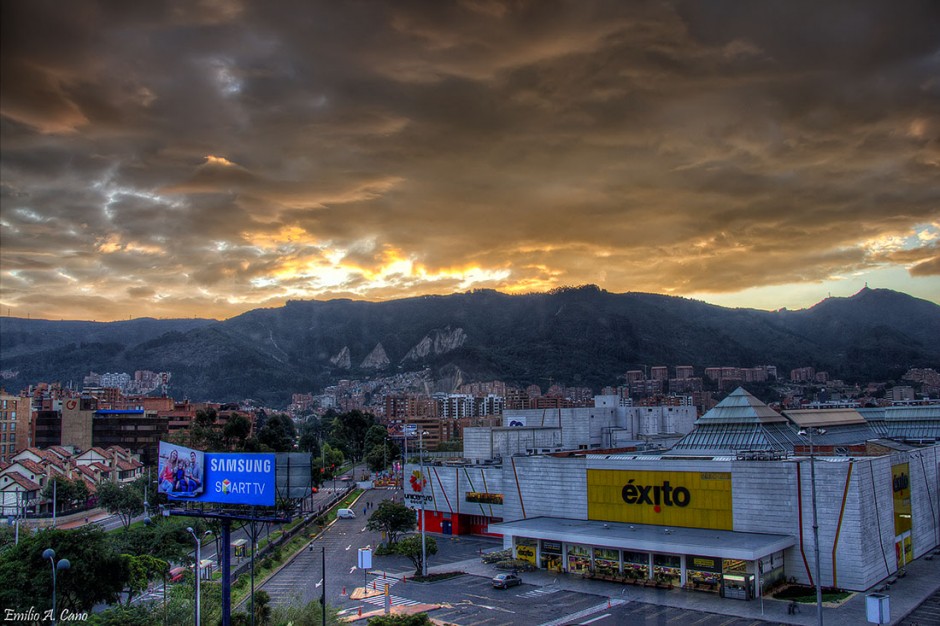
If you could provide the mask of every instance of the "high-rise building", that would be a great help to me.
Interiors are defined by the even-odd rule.
[[[12,456],[29,446],[30,398],[8,395],[0,392],[0,461],[9,462]]]

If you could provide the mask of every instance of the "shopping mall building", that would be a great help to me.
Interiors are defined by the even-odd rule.
[[[902,407],[776,412],[740,388],[690,426],[687,432],[651,432],[627,411],[606,405],[603,397],[594,409],[571,409],[547,419],[545,415],[504,415],[504,428],[467,429],[464,460],[406,466],[405,499],[414,509],[424,507],[427,530],[449,534],[497,534],[516,556],[539,568],[617,579],[638,579],[721,593],[723,597],[749,599],[787,578],[810,585],[815,582],[814,508],[818,523],[821,585],[855,591],[866,591],[940,544],[940,445],[940,405]],[[581,443],[571,446],[569,431],[578,431]],[[657,441],[669,441],[667,449],[649,449]],[[670,422],[664,414],[659,423],[668,431]]]

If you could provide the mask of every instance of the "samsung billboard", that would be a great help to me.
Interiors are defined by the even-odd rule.
[[[161,441],[159,465],[159,490],[173,501],[187,501],[239,505],[273,506],[275,502],[276,463],[274,453],[206,453]]]

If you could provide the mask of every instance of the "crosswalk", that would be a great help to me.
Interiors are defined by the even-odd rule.
[[[386,585],[388,585],[390,588],[396,584],[402,581],[398,578],[388,577],[384,576],[376,576],[373,581],[369,586],[372,589],[380,591],[384,591]]]
[[[518,595],[518,597],[523,598],[537,598],[546,595],[554,594],[562,590],[558,587],[541,587]]]
[[[391,594],[389,595],[391,606],[417,606],[423,603]],[[378,595],[360,599],[361,601],[375,606],[382,607],[385,605],[385,595]]]

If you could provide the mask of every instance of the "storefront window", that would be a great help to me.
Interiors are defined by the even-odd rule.
[[[646,553],[639,552],[623,551],[624,574],[639,579],[646,579],[649,575],[649,555]]]
[[[681,582],[681,561],[680,556],[659,554],[654,554],[654,579],[660,582],[677,585]]]
[[[562,545],[560,542],[548,541],[542,541],[540,555],[541,567],[546,570],[558,572],[562,571]]]
[[[687,582],[693,589],[707,591],[718,591],[721,581],[722,559],[715,557],[692,555],[686,556]]]
[[[722,564],[723,575],[722,582],[723,597],[746,600],[751,599],[753,586],[753,574],[747,574],[747,562],[743,560],[725,559]]]
[[[607,576],[619,574],[620,570],[620,555],[618,550],[614,549],[598,548],[594,548],[594,563],[595,573],[603,576]]]
[[[591,568],[591,549],[587,546],[576,544],[568,544],[568,573],[587,573]]]

